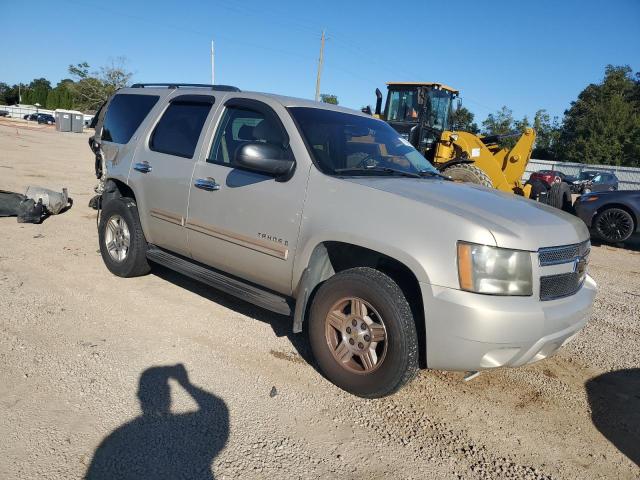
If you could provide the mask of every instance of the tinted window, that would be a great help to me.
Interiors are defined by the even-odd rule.
[[[394,90],[389,93],[389,101],[387,116],[388,120],[393,121],[416,121],[418,117],[418,110],[419,110],[417,94],[417,90]]]
[[[210,103],[181,102],[177,101],[170,104],[157,125],[151,137],[150,146],[151,150],[163,153],[189,158],[193,157],[199,137],[208,114],[211,108]]]
[[[388,168],[409,173],[436,172],[429,162],[407,141],[385,122],[368,117],[315,108],[294,107],[289,109],[297,123],[320,169],[326,173],[334,174],[341,169],[349,169],[348,175],[367,175],[382,174],[381,170]]]
[[[159,98],[158,96],[146,95],[118,94],[112,100],[105,116],[101,138],[102,140],[122,144],[128,143],[130,139]]]
[[[230,166],[234,166],[234,154],[239,147],[248,143],[269,143],[282,146],[284,142],[283,133],[279,125],[275,124],[273,120],[267,118],[261,113],[252,110],[234,107],[227,107],[217,132],[216,137],[207,161]]]

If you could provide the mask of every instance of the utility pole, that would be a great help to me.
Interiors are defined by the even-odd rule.
[[[320,96],[320,88],[321,78],[323,63],[323,56],[325,40],[325,30],[322,31],[321,39],[320,54],[318,64],[316,85],[315,100],[319,102]]]
[[[213,86],[215,83],[215,65],[214,42],[212,39],[211,44],[211,82]]]

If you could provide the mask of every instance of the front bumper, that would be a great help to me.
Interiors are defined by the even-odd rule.
[[[467,371],[503,367],[515,367],[541,360],[551,355],[570,340],[586,323],[590,315],[596,292],[596,283],[588,275],[583,286],[575,295],[551,301],[540,301],[535,297],[516,297],[484,295],[420,283],[425,309],[427,367],[434,369]]]
[[[597,202],[586,203],[581,201],[580,196],[574,204],[576,215],[584,221],[588,228],[592,228],[592,222],[594,215],[597,210],[597,207],[592,204]]]

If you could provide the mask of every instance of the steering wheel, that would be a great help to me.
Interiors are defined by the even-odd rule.
[[[354,168],[368,168],[375,167],[378,163],[375,159],[375,157],[371,154],[366,154],[366,156],[361,159],[355,166]],[[373,162],[368,162],[370,160]]]

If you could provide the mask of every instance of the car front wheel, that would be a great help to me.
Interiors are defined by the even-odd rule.
[[[360,397],[377,398],[394,393],[415,376],[418,369],[418,345],[416,329],[411,309],[401,289],[390,277],[373,268],[359,267],[338,273],[322,284],[314,298],[310,314],[309,337],[314,356],[321,370],[328,379],[341,388]]]

